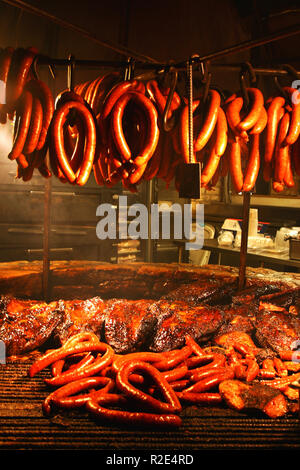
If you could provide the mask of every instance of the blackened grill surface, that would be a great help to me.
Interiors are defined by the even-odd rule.
[[[49,375],[47,370],[32,379],[28,378],[27,372],[31,362],[13,362],[0,366],[0,450],[130,450],[134,449],[144,451],[156,449],[173,451],[182,450],[193,452],[199,450],[234,450],[249,449],[266,450],[289,449],[298,450],[300,446],[299,432],[300,426],[298,419],[294,417],[274,420],[259,416],[251,418],[245,414],[234,412],[227,408],[202,408],[190,407],[183,412],[183,424],[178,430],[164,431],[153,429],[141,429],[128,426],[113,426],[98,423],[82,410],[64,413],[62,411],[50,418],[43,417],[41,405],[49,391],[44,382],[44,378]]]

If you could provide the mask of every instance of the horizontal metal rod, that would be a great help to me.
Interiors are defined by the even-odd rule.
[[[291,73],[289,71],[284,69],[279,66],[279,68],[273,67],[252,67],[252,69],[256,74],[261,75],[274,75],[283,76],[288,75]],[[242,66],[242,62],[241,64],[212,64],[211,67],[212,69],[219,70],[217,69],[229,71],[236,72],[240,71]],[[300,70],[295,72],[300,74]]]
[[[50,58],[39,54],[38,59],[38,65],[46,65],[51,64],[57,66],[67,66],[73,63],[76,67],[95,68],[124,68],[129,65],[127,61],[100,60],[78,59],[74,58],[73,62],[69,58],[64,59]],[[255,73],[261,75],[280,75],[284,76],[289,74],[290,72],[280,67],[279,68],[273,67],[252,67]],[[155,64],[142,62],[136,62],[136,68],[157,72],[161,72],[170,67],[170,64],[162,63]],[[223,70],[235,72],[240,71],[243,64],[241,62],[236,64],[211,64],[211,68],[217,70]],[[180,70],[185,71],[187,67],[178,67],[176,64],[171,66]],[[300,74],[300,70],[295,72]]]
[[[256,75],[269,76],[287,76],[291,73],[289,71],[281,68],[270,68],[256,67],[252,67],[252,69]],[[210,64],[210,71],[221,71],[239,73],[241,70],[242,64],[229,64],[231,65],[223,64]],[[158,72],[164,72],[162,67],[157,71],[151,71],[135,75],[135,79],[146,80],[150,80],[156,77]],[[295,70],[295,73],[300,75],[300,71]],[[186,70],[181,68],[177,70]]]
[[[39,55],[37,62],[40,65],[48,65],[48,64],[56,66],[67,66],[73,64],[77,67],[94,68],[125,68],[130,64],[127,60],[122,61],[89,59],[76,59],[76,56],[71,59],[67,58],[63,59],[59,58],[52,58],[43,55]],[[153,63],[151,62],[137,61],[133,63],[140,68],[151,70],[159,70],[167,67],[168,64]]]

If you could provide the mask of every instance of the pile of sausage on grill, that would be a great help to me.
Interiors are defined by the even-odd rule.
[[[54,100],[48,86],[37,78],[34,65],[39,56],[34,48],[22,49],[7,48],[0,51],[0,78],[6,85],[6,103],[0,106],[0,123],[5,123],[7,119],[15,119],[14,140],[9,158],[17,161],[17,177],[29,181],[35,168],[46,178],[53,174],[63,182],[81,185],[86,184],[92,171],[99,185],[112,186],[120,182],[132,192],[136,192],[140,182],[156,177],[164,180],[167,185],[174,179],[176,188],[180,185],[180,163],[200,162],[202,166],[201,185],[208,190],[214,188],[221,176],[231,175],[233,186],[236,191],[250,191],[254,188],[260,169],[266,181],[272,181],[273,191],[280,192],[295,185],[294,177],[300,174],[299,138],[300,128],[300,93],[292,87],[282,87],[283,92],[265,99],[262,92],[256,87],[245,88],[250,101],[247,105],[241,91],[225,96],[212,87],[204,95],[201,89],[192,104],[194,139],[190,154],[189,135],[189,111],[188,100],[184,93],[175,91],[169,101],[170,86],[167,81],[159,78],[145,81],[135,79],[123,81],[121,72],[106,73],[91,81],[77,84],[73,90],[65,90]],[[49,160],[45,157],[49,149]]]
[[[300,319],[299,287],[287,287],[278,282],[271,283],[257,282],[237,294],[233,283],[199,281],[188,284],[183,284],[159,299],[142,299],[138,300],[93,298],[85,300],[62,300],[49,303],[3,297],[1,301],[0,339],[6,343],[8,356],[13,360],[13,354],[25,359],[33,351],[28,376],[33,377],[43,371],[46,384],[51,387],[43,405],[44,413],[48,415],[63,409],[85,407],[103,420],[167,426],[180,426],[182,417],[181,412],[187,406],[229,407],[239,412],[260,414],[275,418],[298,412],[299,390],[293,386],[300,380],[299,352],[297,348],[300,340]]]

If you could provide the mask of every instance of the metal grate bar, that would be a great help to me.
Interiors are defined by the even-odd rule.
[[[43,381],[49,371],[43,371],[31,380],[27,375],[29,363],[9,363],[0,367],[0,450],[14,449],[42,449],[47,450],[62,449],[66,450],[105,449],[123,450],[134,449],[142,451],[157,449],[174,451],[178,450],[195,451],[200,450],[269,449],[298,449],[300,445],[299,432],[300,428],[298,419],[288,418],[274,420],[261,417],[251,417],[234,412],[226,408],[189,408],[184,411],[183,424],[179,430],[165,431],[131,428],[127,426],[111,426],[97,422],[89,415],[82,410],[62,412],[50,418],[43,416],[41,405],[49,390]]]

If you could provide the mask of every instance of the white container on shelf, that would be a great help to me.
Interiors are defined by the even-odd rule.
[[[223,246],[230,246],[233,244],[234,240],[234,236],[232,232],[227,230],[223,230],[218,237],[218,245]]]
[[[289,249],[289,241],[284,239],[287,237],[285,236],[289,235],[289,229],[282,228],[279,230],[277,230],[275,240],[275,250],[279,251],[288,251]]]
[[[258,209],[255,209],[251,208],[250,210],[249,217],[249,221],[248,236],[251,237],[256,237],[258,232]]]

